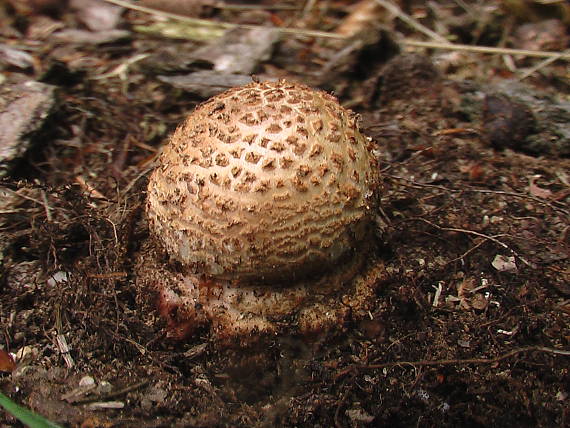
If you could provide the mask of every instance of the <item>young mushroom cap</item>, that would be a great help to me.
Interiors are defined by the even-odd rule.
[[[371,142],[358,131],[356,115],[341,106],[333,96],[297,83],[278,81],[251,84],[222,93],[196,108],[176,131],[164,148],[148,186],[147,214],[152,235],[175,261],[180,262],[185,271],[220,280],[234,280],[241,283],[285,282],[313,276],[338,264],[365,244],[376,205],[379,178],[375,161],[371,153]]]

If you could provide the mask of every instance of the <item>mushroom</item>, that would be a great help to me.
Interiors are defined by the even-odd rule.
[[[370,140],[358,131],[356,115],[343,108],[333,96],[300,84],[283,81],[252,83],[215,96],[195,109],[175,132],[163,149],[148,185],[146,208],[150,234],[137,261],[138,283],[159,293],[159,312],[166,318],[172,336],[187,336],[200,327],[208,326],[214,338],[223,343],[246,344],[259,337],[286,332],[305,335],[342,325],[346,320],[366,314],[372,302],[376,287],[384,272],[383,265],[373,257],[375,242],[373,224],[378,202],[379,175]]]

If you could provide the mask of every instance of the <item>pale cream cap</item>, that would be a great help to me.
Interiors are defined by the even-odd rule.
[[[281,81],[254,83],[222,93],[196,108],[176,131],[164,148],[149,182],[147,212],[151,233],[174,259],[192,272],[216,278],[243,281],[284,281],[305,277],[327,269],[360,247],[366,239],[376,206],[379,183],[378,169],[371,151],[372,143],[358,131],[356,115],[339,105],[335,97],[300,84]]]

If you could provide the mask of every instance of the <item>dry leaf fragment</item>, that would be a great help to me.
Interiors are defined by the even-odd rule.
[[[539,175],[533,175],[529,180],[529,191],[531,195],[540,198],[544,199],[548,199],[552,198],[552,192],[548,189],[542,188],[535,184],[536,180],[542,176]]]
[[[28,69],[34,67],[34,60],[33,56],[26,52],[22,50],[14,48],[4,44],[0,44],[0,64],[5,65],[16,67],[22,69]]]
[[[471,304],[474,309],[478,310],[482,310],[486,309],[489,303],[489,301],[483,294],[479,293],[476,293],[471,299]]]
[[[119,23],[124,8],[109,3],[96,0],[71,0],[70,4],[70,8],[75,11],[79,20],[90,30],[95,32],[100,31],[108,31],[116,28]]]
[[[472,309],[483,310],[489,305],[489,299],[485,297],[482,293],[478,293],[478,291],[484,289],[488,286],[484,284],[477,286],[475,278],[465,278],[462,282],[458,284],[457,288],[459,303],[459,308],[467,310]]]
[[[0,372],[11,372],[15,370],[16,368],[16,364],[14,360],[10,354],[6,351],[2,350],[0,350]]]
[[[346,410],[345,414],[355,423],[355,425],[359,423],[368,424],[374,421],[375,417],[369,414],[365,411],[361,409],[348,409],[350,410]]]
[[[492,262],[492,266],[497,270],[501,272],[508,272],[512,273],[517,271],[517,268],[514,256],[505,256],[497,254]]]
[[[459,167],[460,172],[467,174],[470,181],[480,181],[484,178],[485,174],[485,168],[478,162],[472,162],[465,165]]]
[[[212,64],[214,70],[220,73],[251,75],[258,66],[260,62],[270,59],[274,46],[279,40],[279,34],[277,30],[273,28],[238,29],[227,31],[222,38],[213,41],[193,52],[192,57],[194,60],[205,61]]]
[[[362,0],[353,7],[351,12],[336,29],[336,33],[349,37],[351,37],[379,22],[382,15],[383,8],[374,0]]]

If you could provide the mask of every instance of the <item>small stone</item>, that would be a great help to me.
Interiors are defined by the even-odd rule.
[[[0,135],[0,178],[7,175],[15,162],[22,157],[30,147],[33,135],[42,127],[46,119],[52,110],[55,103],[55,86],[33,81],[29,81],[20,84],[12,85],[6,83],[0,87]]]
[[[93,377],[89,376],[85,376],[81,378],[79,382],[79,386],[83,387],[86,386],[90,386],[95,384],[95,381]]]
[[[517,267],[515,257],[511,256],[512,257],[497,254],[492,262],[492,266],[497,270],[501,272],[506,272],[513,273],[517,271]]]

